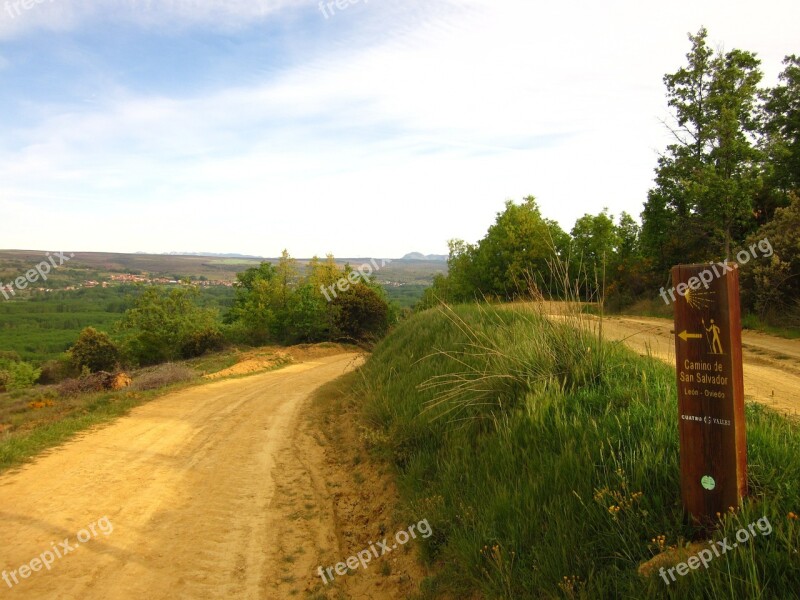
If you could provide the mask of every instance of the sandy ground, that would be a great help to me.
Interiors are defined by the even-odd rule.
[[[328,568],[366,551],[372,546],[377,551],[363,569],[361,565],[345,576],[335,575],[334,581],[323,582],[315,573],[307,588],[314,600],[372,599],[389,600],[406,600],[416,596],[422,582],[430,573],[419,559],[413,540],[403,544],[397,544],[398,535],[414,526],[418,537],[429,537],[434,533],[426,519],[425,510],[417,506],[400,509],[401,502],[395,483],[395,472],[389,461],[370,455],[369,444],[366,440],[375,434],[363,420],[360,399],[352,396],[352,382],[338,382],[322,390],[314,399],[314,405],[306,426],[300,428],[299,435],[311,435],[324,450],[325,484],[333,506],[338,546],[334,551],[321,554],[323,568]],[[378,543],[383,541],[386,547],[382,549]]]
[[[762,403],[786,414],[800,416],[800,340],[788,340],[745,329],[742,340],[745,393],[745,400]],[[672,321],[663,319],[640,317],[606,317],[603,324],[603,332],[606,338],[621,341],[642,355],[651,355],[675,366],[675,346]]]
[[[352,350],[338,344],[324,343],[322,344],[306,344],[287,347],[264,347],[240,353],[235,364],[228,368],[204,375],[204,379],[220,379],[231,376],[251,375],[258,372],[271,370],[287,364],[303,362],[331,356]]]
[[[13,585],[0,581],[0,597],[42,599],[194,599],[217,598],[258,599],[309,597],[309,582],[320,563],[341,554],[334,507],[326,481],[324,449],[314,437],[303,414],[309,407],[309,395],[319,386],[358,366],[361,355],[346,352],[242,379],[220,381],[170,394],[133,410],[130,415],[85,434],[16,471],[0,475],[0,566]],[[37,570],[22,578],[25,563]],[[36,558],[52,561],[48,571]],[[50,560],[47,553],[64,555]]]

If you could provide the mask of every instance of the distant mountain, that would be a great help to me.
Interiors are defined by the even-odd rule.
[[[403,256],[401,260],[414,260],[441,261],[447,261],[449,257],[446,255],[441,255],[433,254],[425,255],[421,253],[417,252],[412,252]]]
[[[247,255],[236,253],[224,253],[202,252],[176,251],[170,252],[154,253],[140,252],[136,252],[136,254],[145,254],[157,256],[196,256],[205,257],[228,258],[262,259],[262,256]]]
[[[278,258],[266,258],[262,256],[258,256],[235,253],[194,252],[188,251],[178,251],[155,253],[144,252],[138,251],[136,255],[163,256],[186,256],[201,257],[224,258],[247,259],[276,260]],[[449,259],[448,255],[429,254],[427,255],[417,252],[410,252],[398,260],[421,261],[436,261],[445,262]],[[345,261],[360,260],[362,259],[342,258],[337,258],[337,261]],[[297,260],[305,261],[310,259],[297,258]]]

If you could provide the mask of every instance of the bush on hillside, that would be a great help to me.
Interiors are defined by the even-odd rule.
[[[217,343],[219,332],[216,311],[199,307],[195,302],[198,292],[194,289],[175,289],[168,291],[157,288],[148,288],[136,301],[134,306],[126,312],[120,324],[121,329],[131,334],[126,343],[126,351],[131,360],[141,365],[152,365],[181,358],[183,354],[197,352]]]
[[[385,334],[389,325],[389,305],[374,289],[364,284],[355,284],[347,291],[339,294],[332,302],[337,311],[334,318],[335,327],[341,339],[360,341],[379,338]]]
[[[169,385],[191,381],[199,377],[198,373],[190,368],[183,365],[172,363],[166,363],[134,374],[133,381],[131,385],[131,390],[142,391],[165,387]]]
[[[59,394],[64,397],[76,396],[82,394],[98,392],[108,390],[112,388],[115,375],[104,371],[93,373],[86,372],[80,377],[67,379],[61,382],[57,388]]]
[[[76,342],[68,351],[75,368],[79,371],[86,367],[90,372],[111,371],[115,369],[119,362],[119,350],[107,333],[97,331],[92,327],[87,327],[81,331]]]
[[[32,364],[21,361],[5,359],[0,359],[0,387],[10,391],[25,389],[33,386],[39,378],[41,373],[41,369],[35,368]]]
[[[762,227],[747,241],[747,245],[756,244],[761,240],[768,239],[774,253],[771,257],[751,261],[743,269],[742,285],[744,305],[763,317],[786,325],[787,314],[794,314],[796,321],[800,313],[798,302],[800,295],[800,217],[800,196],[792,193],[790,206],[776,210],[773,220]]]
[[[65,354],[61,357],[44,362],[41,367],[41,374],[38,383],[45,385],[52,384],[56,384],[61,382],[68,378],[77,376],[79,372],[70,356]]]
[[[195,331],[188,334],[181,347],[181,357],[186,359],[198,357],[210,352],[221,350],[224,345],[224,336],[219,330],[214,327],[203,330]]]

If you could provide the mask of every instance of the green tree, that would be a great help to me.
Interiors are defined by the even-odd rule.
[[[310,284],[322,294],[322,289],[329,289],[329,286],[334,285],[343,274],[336,263],[333,254],[328,254],[325,261],[321,261],[316,255],[311,259],[306,267],[306,281]]]
[[[291,343],[310,342],[318,342],[331,339],[335,326],[335,314],[334,305],[325,300],[315,282],[309,281],[300,285],[290,297],[287,309],[287,328],[284,341]]]
[[[196,340],[198,336],[205,336],[211,339],[218,338],[219,333],[217,314],[215,310],[201,308],[194,302],[200,292],[193,288],[180,288],[169,291],[150,287],[136,301],[133,308],[126,311],[120,324],[120,329],[128,332],[127,349],[131,356],[141,364],[153,364],[176,359],[185,355],[187,348],[192,348],[192,340]]]
[[[437,274],[434,278],[432,285],[424,290],[422,297],[414,308],[416,310],[425,310],[437,306],[441,303],[453,303],[463,301],[463,298],[457,297],[453,289],[453,278],[449,275]]]
[[[774,218],[762,227],[748,240],[748,244],[763,244],[759,248],[763,255],[767,240],[773,251],[772,256],[750,262],[744,269],[742,288],[746,306],[754,310],[763,317],[779,320],[785,325],[788,318],[794,315],[795,321],[800,315],[800,224],[800,196],[790,192],[791,204],[787,207],[777,209]]]
[[[480,292],[506,299],[527,295],[531,283],[546,289],[553,287],[550,278],[552,261],[558,254],[557,244],[563,243],[563,232],[554,222],[543,218],[534,197],[529,195],[519,205],[507,200],[505,210],[498,214],[496,221],[489,229],[487,234],[479,243],[475,255],[475,265],[478,275]]]
[[[573,255],[571,259],[580,271],[573,274],[580,281],[588,282],[591,288],[597,282],[602,283],[605,278],[609,265],[616,262],[615,258],[620,242],[617,229],[612,218],[605,207],[602,212],[597,215],[586,214],[577,220],[571,232],[573,244]]]
[[[260,344],[267,343],[271,338],[275,320],[275,316],[273,304],[273,282],[277,277],[275,266],[267,262],[263,262],[257,267],[253,267],[237,274],[236,289],[236,295],[232,308],[224,315],[224,322],[239,327],[243,332],[244,341],[254,344]]]
[[[435,298],[445,302],[460,302],[475,299],[476,294],[480,292],[482,285],[476,262],[478,249],[477,245],[469,244],[459,239],[448,240],[449,255],[448,260],[448,276],[444,278],[437,278],[434,282],[434,290],[431,294],[431,300],[435,302]]]
[[[361,341],[377,339],[386,333],[389,325],[389,306],[385,299],[378,292],[367,285],[354,285],[348,290],[339,294],[331,303],[337,308],[336,319],[336,334],[339,340]]]
[[[638,259],[641,255],[641,228],[631,215],[623,211],[619,218],[618,224],[615,228],[618,245],[616,255],[617,263],[625,263],[629,261]]]
[[[275,279],[277,284],[276,293],[277,306],[283,309],[287,308],[292,290],[297,284],[299,278],[298,274],[297,261],[289,255],[288,250],[284,249],[277,265]]]
[[[656,281],[652,276],[652,271],[649,260],[643,254],[641,239],[641,226],[628,214],[624,212],[620,216],[618,223],[615,227],[618,245],[608,267],[606,279],[606,298],[607,304],[610,308],[619,310],[629,305],[639,297],[656,287]]]
[[[269,281],[276,277],[276,268],[270,263],[266,262],[262,262],[259,266],[250,268],[243,272],[237,274],[237,280],[236,284],[237,290],[244,290],[249,291],[253,289],[257,281],[264,280]]]
[[[788,204],[788,194],[793,191],[800,192],[800,57],[793,55],[786,57],[784,61],[785,69],[780,75],[781,84],[766,92],[762,115],[764,136],[763,141],[764,152],[768,157],[768,187],[776,193],[768,206],[762,209],[763,217],[765,221],[771,218],[775,208]]]
[[[753,211],[754,198],[760,191],[762,157],[755,143],[759,128],[756,116],[756,105],[761,74],[759,61],[753,54],[739,50],[715,54],[707,45],[707,30],[701,29],[697,34],[688,36],[693,46],[687,56],[688,65],[664,77],[669,106],[674,112],[674,125],[668,125],[674,140],[659,159],[656,171],[656,186],[650,190],[643,214],[642,244],[648,255],[654,259],[654,268],[664,271],[674,263],[707,260],[720,256],[730,256],[732,244],[741,240],[756,227]]]
[[[273,312],[272,333],[275,338],[284,341],[289,340],[292,336],[292,326],[290,310],[290,300],[297,286],[299,277],[296,260],[289,255],[288,251],[284,249],[275,270],[275,275],[270,282],[271,297],[269,303]]]
[[[33,386],[39,378],[41,374],[41,370],[26,362],[15,360],[0,358],[0,388],[4,388],[11,391],[25,389]]]
[[[762,156],[755,143],[759,125],[757,119],[756,106],[761,78],[760,62],[753,54],[735,49],[714,59],[714,76],[708,101],[712,138],[706,162],[699,175],[698,213],[706,225],[706,230],[715,240],[723,242],[723,255],[730,258],[733,243],[741,241],[755,229],[756,223],[753,217],[753,200],[762,184],[760,172]]]
[[[458,239],[449,240],[448,275],[435,277],[432,287],[426,290],[416,309],[424,309],[437,305],[441,301],[450,303],[495,298],[508,299],[529,295],[532,283],[545,292],[561,289],[562,282],[554,280],[553,261],[568,256],[571,237],[554,221],[543,218],[534,197],[529,195],[519,204],[507,200],[505,210],[497,214],[496,220],[482,240],[475,244],[470,244]]]
[[[90,372],[107,371],[112,371],[117,367],[120,358],[118,349],[107,333],[98,331],[90,326],[81,331],[75,343],[68,351],[72,362],[77,371],[81,371],[85,366]]]
[[[344,338],[361,340],[367,335],[381,335],[385,330],[385,321],[375,318],[376,306],[382,303],[386,309],[386,323],[392,322],[394,314],[383,289],[371,278],[358,277],[349,264],[342,270],[337,266],[333,256],[329,254],[323,262],[317,256],[310,260],[303,277],[299,276],[295,260],[290,257],[288,251],[284,251],[277,267],[263,265],[238,275],[237,297],[233,307],[226,316],[226,322],[243,331],[247,340],[254,344],[275,341],[283,343],[314,342]],[[339,289],[338,282],[349,277],[347,292]],[[363,317],[363,323],[357,327],[352,320]],[[329,289],[331,285],[336,285],[333,292]]]

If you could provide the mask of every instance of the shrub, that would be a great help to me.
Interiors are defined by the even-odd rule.
[[[149,288],[135,301],[135,306],[127,311],[120,325],[123,330],[128,330],[134,333],[127,343],[127,350],[131,357],[142,365],[151,365],[180,358],[185,347],[192,351],[193,344],[191,340],[193,336],[217,331],[217,316],[215,311],[199,307],[195,302],[198,292],[194,289],[175,289],[167,291],[156,288]]]
[[[160,388],[170,385],[190,381],[199,377],[198,373],[190,368],[174,363],[168,363],[139,372],[134,376],[131,390],[141,391]]]
[[[771,257],[749,263],[743,270],[742,283],[744,305],[756,311],[759,316],[785,323],[786,314],[796,308],[796,302],[800,292],[800,238],[797,234],[800,224],[800,196],[792,194],[790,206],[776,210],[774,219],[762,227],[747,241],[748,245],[755,244],[764,239],[768,239],[773,250]]]
[[[28,363],[19,361],[13,361],[5,359],[0,359],[0,387],[3,387],[10,391],[28,388],[33,386],[39,378],[41,370]]]
[[[181,356],[184,358],[192,358],[201,356],[208,352],[222,349],[224,342],[223,336],[219,330],[215,328],[210,328],[203,330],[189,333],[182,345],[181,350]]]
[[[86,374],[78,378],[72,378],[62,381],[57,388],[58,392],[61,396],[73,396],[86,393],[98,392],[110,389],[114,376],[107,372],[98,372],[96,373]]]
[[[79,370],[86,366],[91,372],[108,371],[113,370],[119,361],[119,352],[117,347],[106,333],[98,331],[90,326],[81,331],[77,341],[68,351],[75,367]]]
[[[388,328],[389,320],[389,308],[387,303],[377,292],[367,285],[363,284],[352,285],[349,290],[338,295],[331,303],[339,310],[335,316],[335,325],[342,338],[359,341],[382,336]]]
[[[61,382],[70,377],[77,376],[77,370],[72,360],[67,354],[57,359],[49,360],[42,364],[41,373],[39,380],[39,384],[56,384]]]

